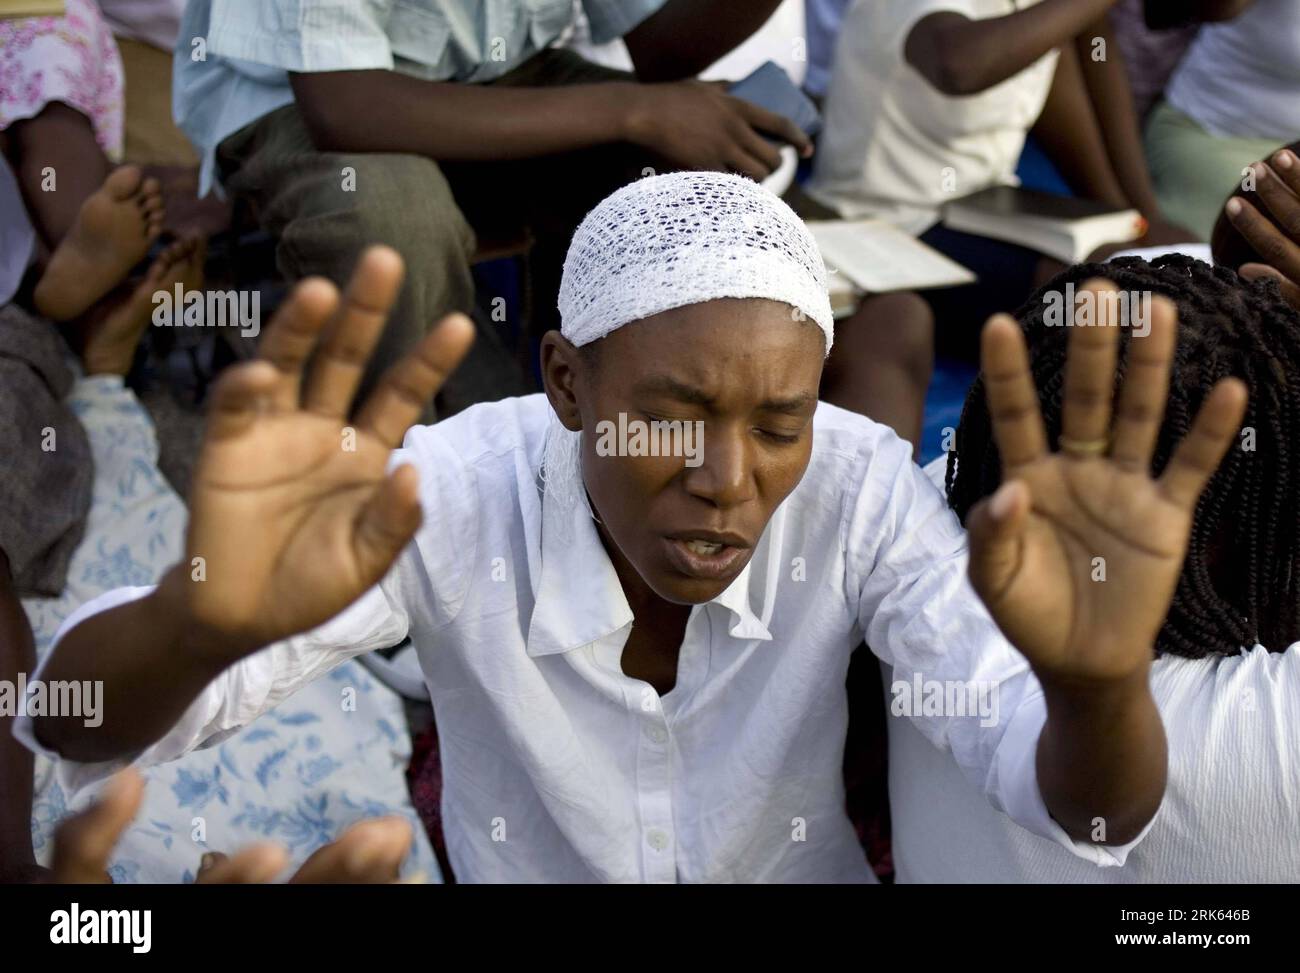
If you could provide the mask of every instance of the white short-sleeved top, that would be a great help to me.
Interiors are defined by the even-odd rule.
[[[1062,883],[1291,883],[1300,878],[1300,647],[1300,643],[1276,654],[1259,645],[1233,656],[1192,659],[1164,655],[1153,663],[1150,685],[1166,727],[1169,750],[1168,789],[1160,812],[1142,844],[1131,853],[1124,868],[1100,869],[1089,867],[1051,843],[1005,822],[967,781],[951,757],[938,751],[904,719],[889,718],[889,778],[894,864],[899,882]],[[943,483],[945,458],[925,467],[937,486]]]
[[[662,697],[647,683],[624,675],[619,661],[634,618],[586,506],[563,508],[539,492],[539,470],[551,408],[543,395],[473,407],[442,424],[412,429],[393,463],[411,463],[420,471],[425,523],[383,583],[325,626],[268,648],[230,668],[200,695],[169,734],[137,759],[161,761],[221,739],[344,659],[411,637],[428,684],[437,720],[444,776],[443,821],[452,868],[464,881],[837,882],[873,880],[844,807],[842,761],[848,716],[845,677],[852,651],[864,640],[899,678],[997,686],[997,717],[918,712],[915,725],[932,744],[947,749],[978,791],[1032,832],[1098,865],[1122,863],[1130,848],[1076,843],[1052,820],[1039,794],[1034,757],[1045,714],[1042,694],[1025,661],[1002,636],[968,583],[965,535],[941,496],[911,460],[910,448],[885,427],[823,403],[815,415],[814,449],[806,476],[774,514],[744,572],[717,599],[692,608],[680,652],[676,685]],[[67,786],[103,777],[118,765],[60,763]],[[65,630],[84,617],[149,589],[125,589],[90,603],[65,623]],[[38,751],[28,718],[18,718],[14,734]]]
[[[824,129],[808,191],[815,199],[838,210],[845,218],[884,218],[913,234],[921,234],[938,220],[940,207],[949,200],[995,185],[1016,183],[1015,173],[1027,134],[1044,109],[1059,54],[1053,50],[1016,75],[980,94],[955,98],[941,93],[904,59],[905,44],[913,28],[923,17],[940,12],[956,12],[974,20],[1008,15],[1035,5],[1038,0],[856,0],[843,19],[825,113]]]

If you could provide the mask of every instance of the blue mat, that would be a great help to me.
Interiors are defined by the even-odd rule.
[[[952,432],[958,425],[967,392],[977,373],[977,368],[967,363],[949,359],[938,359],[935,364],[932,380],[926,398],[920,458],[921,465],[928,463],[944,453],[944,447],[951,445]]]

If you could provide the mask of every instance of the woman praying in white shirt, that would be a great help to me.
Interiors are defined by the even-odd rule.
[[[562,329],[542,345],[546,394],[475,407],[436,426],[406,430],[470,342],[469,322],[448,317],[348,420],[351,398],[401,279],[401,259],[380,247],[366,253],[343,300],[323,281],[304,282],[265,334],[258,361],[230,370],[216,391],[191,497],[186,559],[155,589],[114,592],[70,618],[37,679],[103,679],[102,726],[51,716],[19,717],[14,732],[30,746],[62,754],[68,784],[101,778],[125,760],[157,761],[218,740],[343,659],[412,638],[431,691],[444,763],[444,828],[454,873],[466,881],[871,881],[871,874],[844,810],[845,669],[863,638],[900,679],[976,688],[989,708],[915,706],[915,720],[1013,820],[1095,864],[1121,864],[1159,807],[1166,770],[1164,733],[1147,684],[1154,640],[1175,587],[1197,496],[1236,433],[1246,400],[1240,381],[1217,387],[1160,479],[1145,475],[1164,394],[1158,380],[1126,384],[1110,436],[1115,329],[1073,328],[1062,453],[1048,452],[1019,330],[1006,318],[989,323],[984,349],[1007,482],[968,519],[970,553],[955,517],[888,429],[815,400],[833,329],[823,267],[808,230],[781,201],[742,177],[690,172],[644,179],[608,197],[577,230],[561,290]],[[1167,371],[1175,313],[1158,302],[1144,378]],[[1111,584],[1088,581],[1094,557],[1106,557]]]
[[[1171,608],[1156,638],[1150,682],[1167,730],[1171,755],[1167,797],[1149,833],[1121,870],[1088,868],[1022,829],[1005,827],[948,757],[935,750],[902,719],[891,719],[889,760],[895,867],[902,882],[1085,882],[1150,883],[1293,882],[1300,873],[1300,608],[1300,480],[1292,464],[1300,434],[1300,314],[1284,302],[1273,284],[1247,284],[1228,271],[1175,254],[1147,263],[1130,258],[1099,267],[1080,266],[1054,280],[1020,312],[1050,440],[1060,434],[1061,401],[1053,380],[1065,362],[1066,333],[1045,323],[1043,295],[1057,294],[1103,270],[1124,292],[1164,294],[1179,304],[1180,327],[1166,415],[1154,453],[1154,469],[1161,470],[1212,385],[1225,374],[1241,377],[1252,392],[1241,439],[1224,460],[1197,507],[1189,549]],[[1001,482],[983,386],[977,384],[970,395],[949,463],[948,491],[954,510],[962,517]],[[1129,342],[1128,371],[1143,367],[1134,342]]]

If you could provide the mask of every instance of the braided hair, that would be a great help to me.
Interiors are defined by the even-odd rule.
[[[1166,296],[1177,304],[1180,323],[1167,404],[1152,463],[1155,476],[1162,472],[1215,382],[1230,375],[1243,379],[1251,393],[1242,436],[1230,449],[1198,502],[1186,558],[1172,605],[1156,641],[1156,653],[1192,658],[1235,654],[1258,643],[1278,653],[1300,639],[1300,453],[1292,457],[1292,443],[1300,450],[1300,314],[1284,301],[1274,281],[1245,282],[1233,271],[1172,253],[1149,263],[1136,257],[1072,267],[1034,294],[1016,315],[1024,332],[1049,442],[1054,450],[1060,437],[1068,327],[1050,327],[1043,321],[1048,294],[1096,278],[1110,278],[1122,292],[1147,292]],[[963,523],[974,503],[996,491],[1002,475],[981,378],[977,378],[967,397],[945,477],[949,503]],[[1116,392],[1125,371],[1131,328],[1122,328]]]

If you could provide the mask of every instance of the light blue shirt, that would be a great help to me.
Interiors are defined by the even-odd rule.
[[[851,0],[805,0],[808,66],[804,86],[807,91],[819,96],[826,95],[833,66],[836,43],[845,11]]]
[[[177,123],[203,154],[199,193],[204,196],[213,184],[216,147],[229,135],[294,99],[287,73],[371,69],[395,70],[430,81],[486,82],[505,74],[557,40],[573,24],[576,11],[572,0],[245,0],[189,0],[180,29],[175,56],[173,111]],[[624,36],[663,5],[666,0],[580,0],[596,44]]]

